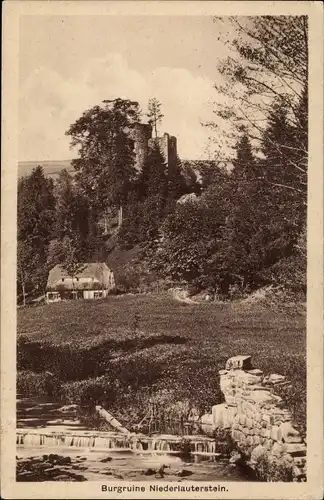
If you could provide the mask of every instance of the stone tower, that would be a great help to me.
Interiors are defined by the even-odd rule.
[[[127,133],[134,143],[135,161],[135,166],[139,171],[142,168],[149,151],[156,143],[158,144],[167,164],[169,173],[175,167],[177,159],[177,138],[166,133],[162,137],[152,138],[152,128],[150,124],[135,123],[132,127],[127,129]]]
[[[177,141],[176,137],[172,136],[171,137],[168,133],[164,133],[163,137],[151,138],[149,141],[149,147],[153,147],[157,143],[165,159],[168,169],[169,174],[175,167],[177,159]]]
[[[134,141],[135,163],[135,167],[140,171],[149,152],[149,141],[152,136],[152,128],[150,124],[135,123],[128,131],[129,137]]]

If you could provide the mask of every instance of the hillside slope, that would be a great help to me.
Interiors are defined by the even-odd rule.
[[[48,160],[44,161],[22,161],[18,162],[18,178],[23,176],[30,175],[33,169],[40,165],[44,171],[44,175],[47,177],[57,178],[61,170],[66,169],[71,175],[75,172],[71,164],[71,160],[54,161]]]

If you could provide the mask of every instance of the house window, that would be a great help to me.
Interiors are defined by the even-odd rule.
[[[65,278],[62,278],[62,282],[64,282]]]
[[[94,291],[94,298],[102,298],[103,296],[103,292],[101,291]]]
[[[76,277],[76,281],[79,281],[79,279],[80,278]]]

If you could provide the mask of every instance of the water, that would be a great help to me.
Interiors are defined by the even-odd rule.
[[[70,457],[72,461],[70,467],[80,468],[80,459],[82,463],[82,473],[89,480],[99,480],[98,474],[105,474],[105,479],[123,478],[129,480],[147,480],[150,476],[145,476],[144,471],[149,469],[158,470],[162,466],[167,466],[166,480],[179,480],[176,470],[184,468],[188,471],[188,480],[202,480],[206,481],[217,480],[247,481],[241,470],[229,466],[228,461],[221,458],[217,450],[215,441],[205,436],[187,436],[190,441],[190,457],[182,458],[179,453],[182,437],[171,435],[156,435],[150,436],[137,434],[123,435],[113,432],[100,432],[88,429],[84,427],[68,413],[61,414],[58,410],[58,405],[33,399],[17,401],[17,420],[16,447],[18,459],[42,456],[51,453]]]

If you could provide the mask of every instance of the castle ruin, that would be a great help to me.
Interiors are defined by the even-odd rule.
[[[177,138],[166,133],[162,137],[152,138],[152,127],[148,124],[136,123],[128,131],[129,137],[134,141],[135,163],[135,167],[139,170],[141,170],[150,149],[157,143],[163,155],[169,171],[176,165],[177,157]]]

